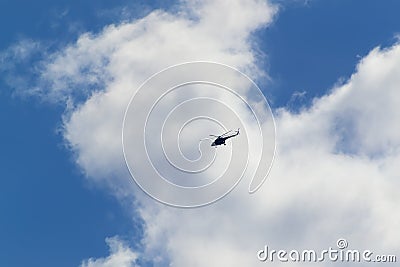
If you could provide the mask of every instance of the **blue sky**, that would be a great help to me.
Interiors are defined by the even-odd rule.
[[[284,5],[274,25],[263,34],[265,37],[264,48],[269,54],[268,63],[270,67],[270,74],[273,79],[274,92],[272,98],[276,98],[277,106],[284,105],[288,99],[288,95],[294,91],[308,91],[308,98],[320,95],[330,88],[343,76],[346,80],[352,74],[360,58],[364,56],[373,48],[377,46],[387,46],[395,43],[395,35],[399,30],[399,20],[396,15],[396,10],[399,6],[398,1],[387,1],[383,4],[377,1],[369,0],[360,2],[338,0],[340,1],[312,1],[306,6],[302,5],[300,0],[297,4]]]
[[[58,133],[64,108],[56,104],[43,103],[39,98],[18,96],[3,79],[0,84],[0,119],[2,126],[0,133],[1,146],[0,195],[0,266],[79,266],[82,260],[91,257],[105,257],[109,250],[103,239],[117,234],[134,246],[142,236],[141,219],[132,220],[128,208],[105,190],[86,179],[81,170],[74,162],[74,157],[64,145],[63,137]],[[391,46],[395,41],[395,36],[400,30],[400,2],[393,0],[383,1],[321,1],[315,0],[305,4],[300,1],[277,1],[281,7],[272,24],[267,28],[258,31],[256,37],[258,48],[266,54],[262,65],[271,77],[270,81],[261,82],[267,89],[263,88],[273,108],[289,105],[292,110],[302,105],[308,105],[313,97],[324,95],[342,76],[346,79],[353,73],[359,60],[377,46]],[[155,8],[173,8],[176,3],[156,1],[131,3],[122,0],[114,1],[17,1],[1,0],[0,5],[0,50],[5,50],[22,39],[37,40],[51,45],[53,50],[76,40],[82,32],[98,32],[106,25],[119,22],[123,8],[127,7],[128,13],[124,13],[123,19],[142,17]],[[305,97],[294,103],[290,103],[291,95],[295,92],[307,91]],[[22,69],[20,75],[28,75]]]

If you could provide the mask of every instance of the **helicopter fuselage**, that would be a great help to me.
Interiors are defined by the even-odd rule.
[[[225,141],[226,139],[227,138],[222,138],[218,137],[211,145],[211,146],[215,146],[222,145],[222,144],[226,145]]]

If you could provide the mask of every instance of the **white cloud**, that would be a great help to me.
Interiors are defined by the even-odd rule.
[[[398,131],[395,121],[400,111],[394,96],[398,95],[397,86],[400,82],[396,69],[400,68],[399,60],[399,44],[384,50],[375,49],[360,62],[357,71],[348,82],[320,99],[316,99],[310,108],[295,115],[284,109],[277,111],[278,151],[276,161],[268,181],[255,195],[247,196],[244,182],[227,197],[212,206],[197,210],[178,210],[161,207],[155,211],[146,206],[141,212],[146,222],[150,222],[145,240],[149,248],[166,249],[159,246],[158,240],[168,240],[168,254],[177,266],[253,266],[259,264],[255,253],[266,244],[275,249],[326,249],[331,246],[335,248],[335,241],[340,237],[346,237],[352,249],[370,249],[378,253],[398,253],[400,245],[395,233],[400,225],[400,216],[396,211],[400,201],[397,191],[399,184],[399,167],[394,163],[400,159]],[[378,129],[374,124],[368,124],[368,119],[380,121]],[[384,72],[379,69],[381,65],[386,65],[386,59],[389,66]],[[349,133],[340,128],[347,129],[355,128]],[[342,121],[351,118],[352,122]],[[353,151],[352,143],[357,145]]]
[[[350,80],[334,89],[327,95],[315,100],[310,108],[294,114],[284,108],[276,112],[278,151],[276,162],[265,185],[255,195],[247,195],[247,184],[242,182],[230,195],[213,205],[196,210],[181,210],[163,206],[143,195],[131,181],[124,165],[120,137],[123,114],[131,94],[146,78],[167,66],[185,61],[198,60],[212,60],[232,65],[256,77],[261,74],[256,65],[256,54],[251,39],[251,32],[270,23],[277,9],[261,1],[184,1],[185,5],[176,15],[157,10],[140,20],[107,27],[99,34],[84,34],[73,44],[42,62],[39,82],[40,92],[50,99],[62,100],[74,98],[75,92],[87,91],[88,97],[82,104],[72,107],[65,119],[65,138],[76,154],[77,162],[92,181],[108,184],[119,197],[135,195],[139,203],[139,210],[145,224],[143,259],[154,260],[155,266],[164,266],[168,263],[174,266],[254,266],[259,264],[255,253],[266,244],[277,249],[306,249],[334,246],[338,237],[347,237],[351,248],[370,249],[380,253],[399,253],[400,242],[396,235],[400,225],[400,216],[397,210],[400,200],[396,190],[399,186],[400,134],[398,123],[400,115],[400,97],[397,89],[400,84],[400,45],[395,45],[389,49],[375,49],[361,61]],[[97,260],[102,263],[111,261],[112,258]],[[94,94],[91,87],[98,88]]]
[[[0,71],[2,80],[12,88],[14,89],[14,94],[26,95],[26,93],[22,94],[22,88],[28,88],[32,82],[35,78],[30,78],[28,74],[32,74],[32,68],[31,64],[34,59],[34,56],[38,54],[45,49],[44,45],[37,41],[32,40],[28,39],[24,39],[11,46],[5,50],[0,52]],[[33,87],[30,93],[35,94]],[[20,71],[25,71],[21,74],[22,73],[17,74]],[[25,66],[29,66],[26,71]]]
[[[107,238],[106,241],[110,249],[110,255],[105,258],[99,258],[97,259],[91,258],[82,262],[81,267],[134,267],[138,266],[135,263],[138,257],[138,255],[128,247],[120,240],[116,237],[111,238]]]
[[[201,7],[197,2],[198,12],[194,18],[189,7],[184,6],[178,16],[157,10],[144,18],[130,23],[108,26],[98,35],[85,34],[78,39],[77,43],[50,57],[42,70],[41,82],[45,81],[44,94],[51,99],[71,99],[77,90],[79,95],[89,87],[95,86],[98,90],[82,105],[76,108],[65,121],[65,138],[77,153],[78,163],[89,176],[97,180],[112,176],[119,180],[121,170],[125,171],[119,139],[124,111],[133,92],[149,76],[162,69],[176,63],[195,60],[208,60],[226,63],[248,71],[253,70],[250,74],[259,75],[257,69],[250,39],[251,32],[271,21],[276,9],[261,1],[239,1],[234,4],[228,1],[223,1],[217,5],[213,0]],[[221,16],[231,17],[243,10],[246,21],[233,20],[227,25],[219,22]],[[215,14],[207,16],[213,9],[224,10],[219,17]],[[248,8],[257,9],[256,16],[250,16]],[[111,187],[118,183],[113,180]],[[220,38],[214,38],[216,34]],[[125,181],[125,175],[121,179]]]

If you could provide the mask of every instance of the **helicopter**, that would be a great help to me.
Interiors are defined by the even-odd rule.
[[[223,144],[224,145],[226,145],[225,141],[230,138],[234,137],[240,134],[239,129],[238,127],[238,129],[235,133],[228,135],[233,131],[231,130],[223,134],[218,136],[216,135],[209,135],[217,138],[212,142],[211,146],[215,146],[216,147]]]

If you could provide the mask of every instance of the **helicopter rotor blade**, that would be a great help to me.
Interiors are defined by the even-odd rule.
[[[209,138],[202,138],[204,139],[200,139],[200,141],[211,140],[211,141],[215,139]]]
[[[233,131],[231,130],[221,135],[222,136],[224,136],[230,133],[231,132]]]

